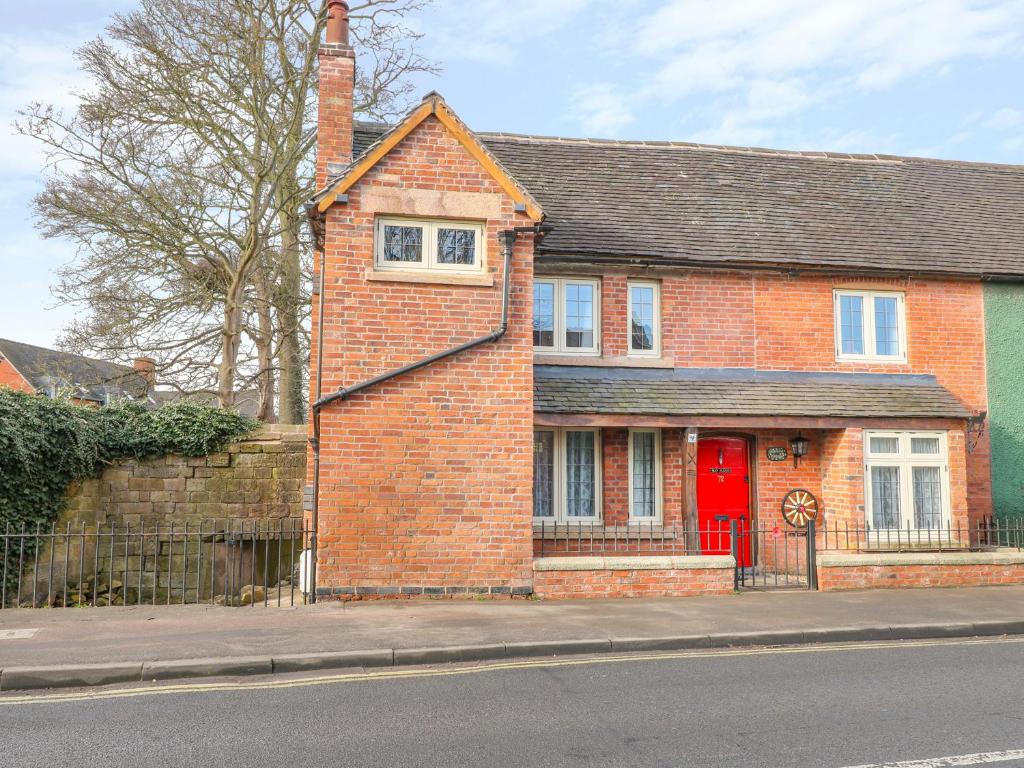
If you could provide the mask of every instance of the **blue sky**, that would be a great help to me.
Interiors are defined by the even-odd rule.
[[[724,144],[919,155],[1024,165],[1024,0],[516,0],[435,0],[435,6],[410,22],[426,34],[422,50],[444,67],[441,76],[419,81],[420,90],[439,90],[472,128],[536,134],[682,140]],[[58,0],[48,3],[0,0],[4,25],[0,35],[0,225],[6,235],[0,245],[0,336],[51,346],[75,310],[56,306],[49,289],[55,267],[75,257],[67,243],[41,240],[33,228],[27,204],[40,185],[41,156],[31,142],[12,135],[9,125],[19,107],[34,99],[70,106],[69,90],[84,84],[71,58],[75,46],[100,32],[110,13],[134,7],[134,0]]]

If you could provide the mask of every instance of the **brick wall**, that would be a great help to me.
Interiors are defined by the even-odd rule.
[[[571,565],[563,569],[558,566],[551,567],[555,559],[536,561],[533,588],[535,596],[548,599],[595,598],[675,597],[731,594],[734,589],[734,567],[732,558],[673,558],[659,557],[635,559],[636,565],[631,568],[626,558],[619,557],[613,562],[596,562],[588,568],[581,558],[569,558]],[[707,563],[707,567],[690,567],[703,561]],[[678,561],[673,568],[673,560]]]
[[[179,523],[206,518],[234,517],[255,519],[301,517],[306,451],[305,426],[279,426],[263,428],[246,439],[229,445],[225,451],[202,457],[190,458],[175,455],[149,460],[120,460],[106,470],[100,478],[81,482],[69,492],[67,509],[60,523],[107,523],[128,524],[135,528],[140,524]]]
[[[960,553],[874,555],[819,556],[818,581],[820,590],[825,591],[877,588],[909,588],[982,586],[1024,583],[1024,553],[1003,550],[990,553]]]
[[[987,410],[982,286],[977,282],[944,280],[904,279],[887,280],[764,273],[697,271],[689,273],[661,275],[663,358],[677,367],[748,368],[767,370],[932,374],[971,410]],[[908,342],[908,362],[900,363],[836,361],[832,291],[837,288],[893,290],[905,292]],[[620,357],[626,353],[626,275],[613,273],[602,276],[602,342],[604,357]],[[991,513],[990,451],[987,432],[965,459],[966,507],[974,519]],[[847,435],[845,446],[832,445],[840,433],[831,434],[826,450],[844,450],[841,464],[848,464],[854,435]],[[834,487],[842,473],[832,473],[825,486]],[[892,428],[909,428],[914,422],[896,422]],[[848,510],[852,500],[839,497],[838,502]]]
[[[6,358],[0,358],[0,386],[6,386],[19,391],[31,393],[35,390],[10,363]]]
[[[504,338],[361,393],[322,411],[319,584],[328,589],[404,586],[411,588],[512,588],[530,584],[532,492],[532,240],[521,236],[514,251],[509,331]],[[502,293],[502,266],[498,231],[530,223],[498,185],[439,122],[431,116],[348,191],[349,203],[332,207],[327,213],[325,290],[323,391],[328,393],[490,332],[499,324]],[[460,205],[492,210],[486,219],[487,271],[494,285],[478,286],[369,280],[365,274],[373,265],[373,230],[375,213],[403,214],[441,200],[446,210],[434,213],[458,218]],[[417,190],[430,190],[432,197],[417,196]]]

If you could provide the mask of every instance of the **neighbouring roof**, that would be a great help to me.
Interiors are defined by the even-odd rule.
[[[765,372],[742,369],[663,369],[604,368],[577,366],[535,366],[534,411],[541,413],[642,415],[653,416],[778,416],[880,418],[969,418],[972,413],[931,375]]]
[[[539,263],[631,263],[648,265],[761,266],[843,271],[871,271],[1015,279],[1024,277],[1024,166],[975,163],[880,155],[784,151],[665,142],[606,141],[481,133],[477,136],[507,171],[536,199],[554,229],[537,247]],[[354,130],[354,153],[358,160],[390,127],[359,122]]]
[[[5,339],[0,339],[0,356],[6,358],[23,377],[38,391],[49,393],[55,389],[70,389],[75,398],[103,403],[112,395],[127,395],[134,398],[144,398],[147,393],[147,381],[132,367],[118,364]]]

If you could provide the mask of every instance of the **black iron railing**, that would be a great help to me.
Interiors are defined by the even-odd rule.
[[[705,527],[693,531],[685,525],[638,522],[616,525],[535,521],[533,531],[535,557],[576,556],[636,556],[729,554],[735,558],[737,588],[816,587],[817,556],[822,552],[908,552],[981,551],[1010,548],[1024,551],[1024,519],[1004,519],[987,517],[954,525],[950,522],[939,528],[879,528],[836,521],[809,524],[807,528],[794,528],[787,524],[751,525],[744,519],[720,519]]]
[[[291,605],[303,603],[304,597],[298,574],[300,557],[308,547],[310,532],[301,519],[207,519],[182,523],[143,523],[132,525],[85,524],[29,528],[6,526],[0,534],[0,608],[136,605],[150,604]]]
[[[619,525],[606,525],[602,523],[568,523],[541,520],[533,522],[534,556],[543,557],[570,555],[694,555],[713,551],[722,554],[730,554],[729,528],[727,524],[696,532],[690,532],[685,525],[648,522],[631,522]]]
[[[1024,549],[1024,518],[1009,519],[1005,518],[986,517],[966,522],[959,522],[955,525],[948,521],[943,525],[918,529],[911,526],[882,528],[839,521],[826,521],[820,524],[816,544],[817,551],[879,552],[948,551],[979,551],[1003,548]]]

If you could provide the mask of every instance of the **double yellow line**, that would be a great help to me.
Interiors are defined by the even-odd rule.
[[[638,663],[667,660],[724,658],[788,654],[799,654],[906,649],[935,646],[986,645],[1024,642],[1024,637],[949,639],[885,642],[869,642],[739,649],[697,650],[566,658],[558,658],[500,662],[486,662],[463,666],[415,667],[377,671],[325,675],[290,679],[153,685],[115,689],[82,690],[74,692],[0,696],[0,706],[87,701],[160,695],[250,690],[267,690],[382,680],[445,677],[477,674],[509,670],[538,669],[620,663]]]

